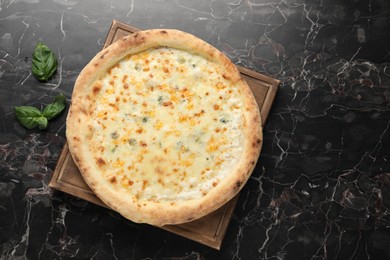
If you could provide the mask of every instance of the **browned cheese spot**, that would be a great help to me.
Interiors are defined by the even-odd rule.
[[[109,103],[109,107],[110,106],[117,111],[119,110],[119,109],[118,105],[113,103]]]
[[[122,82],[125,83],[126,79],[127,81],[128,75],[124,75],[122,79]]]
[[[160,167],[156,167],[155,170],[156,173],[160,175],[163,175],[164,173],[164,172]]]
[[[96,163],[99,167],[103,167],[102,166],[106,165],[106,163],[104,159],[100,157],[96,159]]]
[[[96,95],[97,95],[100,90],[101,90],[102,86],[101,84],[95,84],[93,87],[93,94]]]
[[[148,184],[148,181],[147,180],[143,180],[143,184],[142,189],[144,190]]]
[[[112,176],[110,179],[110,181],[112,184],[116,184],[117,181],[116,176]]]
[[[171,106],[174,104],[170,101],[165,101],[167,102],[163,102],[163,106],[168,107],[166,106]]]

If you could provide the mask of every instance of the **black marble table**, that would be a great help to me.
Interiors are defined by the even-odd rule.
[[[140,1],[6,0],[0,3],[0,259],[273,259],[390,259],[390,0],[341,1],[307,0],[216,0],[212,1],[170,0]],[[220,252],[208,247],[151,226],[135,224],[108,210],[49,188],[48,184],[65,141],[65,121],[67,110],[51,122],[47,130],[27,130],[15,120],[14,106],[29,105],[40,107],[51,102],[54,96],[61,93],[70,101],[74,82],[82,68],[101,49],[113,18],[140,28],[177,28],[191,33],[205,40],[222,51],[237,64],[280,80],[281,84],[264,131],[264,143],[261,156],[256,168],[242,192]],[[39,83],[31,73],[32,51],[40,40],[49,46],[59,58],[58,71],[48,83]]]

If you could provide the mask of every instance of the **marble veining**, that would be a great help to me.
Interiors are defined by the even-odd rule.
[[[3,0],[0,6],[0,259],[307,259],[390,259],[390,22],[390,2],[385,0],[346,1],[268,0],[157,0],[151,1]],[[48,184],[65,141],[65,122],[67,111],[51,121],[48,130],[27,130],[16,121],[13,108],[17,105],[30,105],[41,107],[49,103],[56,94],[63,93],[69,104],[74,83],[81,69],[101,49],[113,18],[140,28],[176,28],[192,33],[218,48],[237,64],[280,80],[281,85],[264,129],[264,145],[256,168],[242,192],[221,249],[218,251],[154,227],[132,223],[113,212],[50,188]],[[38,41],[44,42],[56,53],[59,63],[56,75],[47,83],[39,83],[31,74],[31,54]]]

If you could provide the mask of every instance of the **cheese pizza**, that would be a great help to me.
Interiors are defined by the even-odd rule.
[[[261,120],[258,107],[250,89],[233,63],[222,53],[204,41],[188,33],[170,29],[157,29],[138,32],[120,39],[96,55],[82,71],[76,81],[72,96],[72,102],[67,119],[67,140],[71,154],[85,181],[100,199],[110,207],[132,221],[160,226],[188,222],[206,215],[220,207],[236,195],[247,181],[258,159],[262,142]]]

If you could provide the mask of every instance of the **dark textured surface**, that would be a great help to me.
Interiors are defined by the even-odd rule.
[[[0,3],[0,259],[278,259],[390,259],[390,2],[386,0],[358,1],[294,1],[288,0],[216,1],[81,1],[7,0]],[[113,212],[51,189],[47,186],[65,140],[65,120],[67,111],[51,122],[48,131],[26,130],[15,120],[14,105],[33,105],[39,107],[49,103],[56,94],[63,93],[69,102],[74,82],[80,71],[102,46],[113,18],[140,28],[177,28],[191,33],[205,40],[225,53],[237,64],[281,80],[281,85],[264,131],[264,145],[258,165],[241,194],[232,222],[219,252],[215,250],[153,227],[131,223]],[[38,41],[42,41],[56,53],[59,61],[58,71],[48,83],[40,83],[31,75],[31,54]]]

